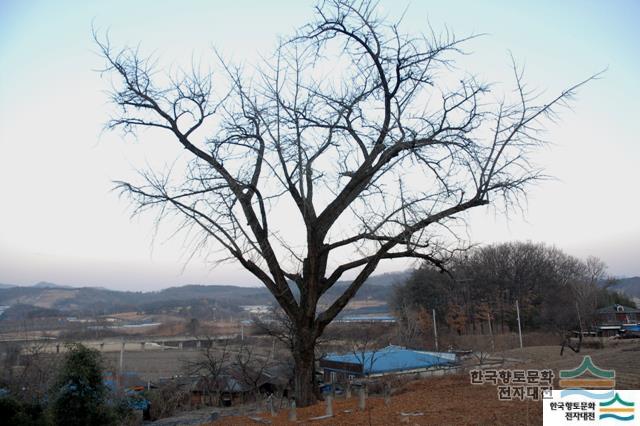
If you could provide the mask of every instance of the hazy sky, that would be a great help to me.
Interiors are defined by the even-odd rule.
[[[109,85],[96,71],[102,63],[91,40],[91,25],[108,30],[115,45],[140,44],[143,51],[157,53],[165,64],[179,64],[210,55],[212,45],[239,61],[256,62],[259,52],[270,52],[278,35],[286,35],[309,19],[313,2],[291,1],[37,1],[1,0],[0,5],[0,283],[29,284],[43,280],[65,284],[143,290],[193,283],[251,284],[256,281],[233,265],[214,266],[200,258],[186,265],[185,244],[181,236],[169,238],[170,230],[161,230],[154,240],[152,215],[131,219],[129,205],[112,191],[112,180],[132,177],[135,168],[172,154],[171,146],[151,145],[142,133],[137,141],[123,141],[119,133],[101,131],[110,111],[105,92]],[[416,1],[381,1],[384,11],[396,16],[409,4],[404,30],[418,33],[430,24],[440,30],[445,24],[459,34],[488,33],[468,46],[475,54],[464,59],[464,66],[487,81],[510,82],[509,49],[525,67],[529,86],[546,90],[547,96],[608,66],[605,76],[581,90],[571,110],[563,110],[560,121],[550,127],[546,138],[553,142],[534,159],[557,180],[542,182],[531,190],[525,214],[506,217],[490,209],[474,211],[470,216],[470,238],[477,243],[528,239],[553,244],[577,256],[597,255],[609,265],[609,272],[618,275],[640,275],[640,146],[638,139],[640,41],[640,1],[600,1]],[[382,270],[400,269],[405,265],[389,263]]]

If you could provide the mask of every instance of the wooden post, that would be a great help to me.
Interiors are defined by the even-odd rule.
[[[579,329],[581,336],[583,335],[583,330],[582,325],[581,318],[578,301],[575,302],[577,317],[578,315]]]
[[[491,340],[492,348],[492,352],[495,352],[495,342],[492,331],[491,317],[489,313],[487,315],[488,320],[489,330]]]
[[[119,363],[119,376],[117,382],[117,386],[119,389],[122,385],[123,381],[122,379],[124,371],[123,372],[124,358],[125,343],[123,339],[121,346],[120,356]]]
[[[520,349],[524,348],[523,347],[522,335],[521,328],[521,324],[519,306],[518,301],[516,298],[516,303],[517,319],[518,327],[519,339]]]
[[[120,374],[122,374],[123,370],[124,353],[125,347],[125,343],[123,340],[121,343],[121,349],[120,353],[119,364]]]

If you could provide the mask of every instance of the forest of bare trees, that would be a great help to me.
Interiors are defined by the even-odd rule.
[[[469,251],[455,258],[451,263],[448,274],[443,274],[427,264],[415,271],[406,284],[396,287],[392,303],[402,322],[417,326],[420,318],[427,318],[434,308],[440,326],[459,334],[481,332],[486,334],[489,320],[497,333],[517,330],[515,301],[518,300],[523,327],[527,330],[539,330],[562,333],[568,330],[588,329],[592,326],[596,309],[615,303],[633,306],[633,302],[621,294],[606,289],[613,279],[607,277],[605,263],[593,257],[583,260],[571,256],[554,247],[528,242],[516,242],[491,245]]]

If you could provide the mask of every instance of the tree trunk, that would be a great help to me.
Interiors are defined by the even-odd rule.
[[[303,407],[311,405],[317,401],[315,375],[315,339],[311,338],[308,330],[304,332],[298,332],[295,338],[293,351],[294,363],[294,395],[297,407]]]

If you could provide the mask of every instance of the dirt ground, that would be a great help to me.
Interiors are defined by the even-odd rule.
[[[540,402],[526,401],[518,401],[502,402],[497,399],[495,387],[470,385],[468,375],[457,375],[417,381],[409,384],[401,394],[392,395],[390,405],[386,405],[382,397],[368,397],[365,411],[358,411],[356,397],[346,400],[337,400],[334,404],[334,417],[317,421],[311,418],[325,415],[326,406],[322,403],[310,407],[297,409],[298,424],[351,425],[459,425],[466,424],[513,425],[542,424],[542,406]],[[227,417],[209,425],[255,425],[260,423],[246,416],[241,417]],[[294,424],[287,419],[288,411],[281,411],[276,418],[267,413],[259,413],[259,417],[276,425]]]
[[[502,402],[498,400],[496,387],[489,385],[471,385],[467,374],[424,379],[408,383],[399,394],[394,394],[388,407],[382,397],[372,397],[367,400],[367,409],[361,413],[357,407],[357,398],[335,400],[333,418],[311,420],[324,415],[326,408],[324,403],[297,410],[298,424],[355,425],[468,425],[533,425],[542,424],[542,403],[533,401],[516,401]],[[583,349],[579,354],[568,350],[560,357],[560,346],[539,346],[516,349],[494,354],[494,358],[505,358],[511,360],[504,368],[553,368],[557,379],[560,369],[572,369],[579,365],[584,355],[591,355],[595,363],[602,368],[616,370],[616,388],[621,389],[640,389],[640,371],[637,367],[637,360],[640,353],[640,341],[628,340],[624,341],[606,341],[604,349]],[[246,416],[222,417],[212,425],[255,425],[261,423]],[[281,411],[275,418],[265,412],[255,415],[266,422],[276,425],[293,424],[287,420],[288,411]]]
[[[556,373],[556,378],[560,369],[572,369],[579,365],[584,355],[590,355],[596,365],[605,369],[614,369],[616,373],[616,389],[640,389],[640,369],[637,364],[640,356],[640,339],[630,339],[628,340],[604,340],[605,347],[601,349],[583,348],[578,354],[566,348],[563,356],[560,356],[560,346],[552,346],[525,347],[523,350],[517,349],[503,352],[497,355],[523,360],[523,365],[528,368],[552,368]]]

